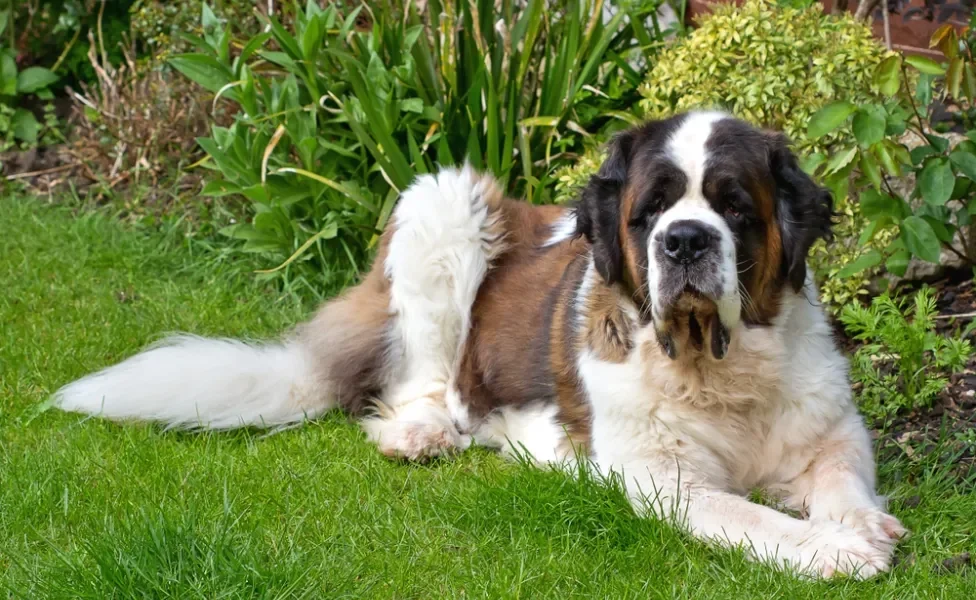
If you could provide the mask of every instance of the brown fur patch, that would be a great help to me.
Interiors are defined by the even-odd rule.
[[[585,341],[587,348],[603,361],[620,363],[625,362],[633,347],[632,338],[633,325],[620,307],[617,294],[612,287],[597,284],[590,292],[586,300],[585,313]]]
[[[507,234],[508,247],[482,285],[472,311],[472,328],[464,348],[458,376],[459,391],[472,418],[476,420],[503,406],[522,407],[536,402],[557,401],[560,407],[560,419],[574,439],[588,438],[589,411],[584,410],[575,371],[575,348],[570,309],[575,290],[585,268],[588,244],[582,239],[574,239],[548,247],[541,247],[552,234],[552,226],[568,209],[553,206],[537,207],[520,202],[506,201],[501,208]]]
[[[627,289],[631,293],[634,300],[640,305],[646,301],[646,293],[642,284],[644,280],[641,273],[640,252],[632,234],[629,230],[628,225],[632,217],[631,213],[635,202],[635,189],[634,185],[629,185],[622,194],[620,211],[619,238],[621,240],[624,265],[624,283]]]
[[[668,318],[655,323],[655,333],[665,353],[676,356],[682,361],[695,360],[703,354],[710,351],[711,341],[718,333],[715,327],[719,327],[717,306],[714,301],[701,297],[686,295],[681,297]]]
[[[575,300],[589,263],[584,257],[579,257],[570,264],[564,277],[557,302],[554,306],[550,334],[550,367],[555,380],[556,398],[559,408],[558,419],[566,425],[569,438],[566,442],[579,449],[588,447],[591,424],[590,410],[584,396],[576,365],[583,333],[580,329]],[[562,448],[561,451],[570,456],[573,448]]]
[[[765,226],[765,242],[757,255],[751,258],[756,264],[750,269],[751,275],[744,284],[749,297],[744,299],[743,305],[746,322],[769,324],[778,313],[783,284],[782,271],[784,258],[781,234],[776,215],[775,200],[773,192],[766,181],[755,181],[751,186],[758,216]]]
[[[323,387],[335,393],[339,406],[353,415],[361,414],[371,405],[387,380],[390,367],[390,331],[392,320],[390,309],[390,286],[384,272],[384,264],[395,228],[391,224],[384,233],[371,270],[362,282],[321,307],[312,320],[301,327],[298,332],[316,360],[316,368]]]

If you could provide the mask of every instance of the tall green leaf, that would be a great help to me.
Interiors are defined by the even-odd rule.
[[[41,89],[46,88],[58,81],[59,77],[48,69],[38,66],[33,66],[25,69],[17,74],[17,93],[22,94],[34,93]]]
[[[825,106],[819,110],[811,119],[808,125],[808,137],[813,140],[818,139],[840,127],[856,110],[856,106],[850,102],[846,101],[838,101]]]
[[[943,157],[933,157],[928,159],[918,176],[918,187],[923,198],[927,203],[938,206],[944,205],[951,196],[955,181],[955,177],[949,164],[949,160]]]
[[[922,217],[912,216],[904,220],[901,224],[902,239],[907,249],[916,256],[932,263],[938,263],[940,259],[940,253],[941,245],[936,234],[930,225]]]

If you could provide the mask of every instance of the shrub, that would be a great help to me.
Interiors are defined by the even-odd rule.
[[[976,266],[976,254],[973,219],[976,209],[976,128],[970,116],[976,96],[976,39],[971,32],[961,39],[948,24],[935,32],[931,43],[944,51],[944,63],[921,57],[892,56],[879,65],[873,77],[889,98],[884,101],[839,101],[822,108],[810,123],[811,137],[842,131],[850,141],[835,148],[829,158],[821,155],[818,168],[837,194],[846,195],[851,176],[867,223],[860,242],[869,247],[840,275],[850,276],[883,263],[889,272],[902,277],[912,257],[939,264],[944,250],[958,256],[965,265]],[[929,109],[934,96],[941,94],[943,101],[959,105],[966,136],[954,145],[949,138],[935,133]],[[910,186],[896,185],[899,179]],[[908,146],[912,137],[918,145]]]
[[[574,164],[563,166],[556,173],[556,193],[553,201],[559,204],[567,203],[575,199],[580,190],[585,186],[592,175],[596,173],[606,157],[605,147],[601,144],[592,146],[585,151]]]
[[[254,221],[227,229],[226,234],[243,240],[246,251],[263,253],[281,265],[283,274],[327,272],[340,256],[359,268],[366,248],[386,223],[398,195],[417,174],[469,160],[475,167],[491,171],[513,192],[537,202],[551,199],[553,171],[585,147],[584,141],[630,116],[621,112],[636,101],[641,76],[623,60],[643,48],[647,59],[660,32],[649,32],[642,23],[659,2],[632,3],[604,24],[601,1],[575,0],[553,7],[543,0],[527,0],[517,12],[512,3],[489,0],[430,0],[420,15],[409,2],[404,15],[400,3],[371,3],[366,32],[354,25],[362,9],[342,13],[335,3],[323,9],[313,2],[295,11],[292,30],[271,15],[267,32],[239,42],[240,54],[231,51],[231,32],[205,5],[198,53],[172,57],[170,64],[223,99],[241,107],[231,127],[214,127],[210,137],[199,140],[219,174],[203,190],[209,194],[241,194],[253,202]]]
[[[872,36],[871,30],[848,15],[825,15],[819,3],[803,9],[779,7],[767,0],[748,0],[740,7],[729,5],[716,6],[714,13],[706,17],[692,34],[662,52],[641,89],[644,99],[640,106],[649,118],[695,108],[721,107],[750,122],[785,131],[801,152],[821,148],[832,139],[810,140],[806,134],[808,120],[824,105],[835,100],[866,101],[877,97],[871,78],[874,68],[889,54]]]
[[[199,17],[200,0],[135,0],[130,10],[133,41],[156,62],[162,62],[171,55],[191,50],[192,46],[185,36],[190,34],[199,36],[202,32]],[[261,11],[266,10],[265,3],[256,3],[251,0],[218,0],[212,7],[215,17],[233,25],[236,31],[252,36],[259,32],[260,24],[257,15]]]
[[[19,55],[21,65],[50,65],[53,71],[60,76],[65,84],[76,85],[80,82],[94,82],[96,75],[87,58],[89,43],[87,32],[97,30],[104,43],[100,48],[114,65],[122,61],[119,45],[128,29],[130,0],[0,0],[0,12],[7,4],[11,9],[10,22],[17,35],[11,35],[12,44]]]
[[[34,146],[47,133],[53,130],[53,114],[48,107],[45,111],[45,117],[40,121],[30,108],[22,105],[25,99],[50,101],[53,97],[50,87],[60,79],[49,69],[39,66],[34,66],[18,69],[17,56],[14,48],[5,44],[12,14],[12,9],[8,8],[0,11],[0,151],[6,150],[18,145],[25,146]]]
[[[855,339],[866,342],[855,354],[852,364],[852,379],[861,385],[860,402],[862,410],[871,417],[883,418],[901,411],[928,407],[947,384],[944,372],[957,372],[964,368],[972,353],[971,343],[963,337],[945,337],[935,331],[933,318],[937,311],[932,289],[924,288],[915,295],[913,308],[909,311],[904,300],[896,300],[885,294],[875,298],[869,308],[854,302],[844,307],[840,319]]]

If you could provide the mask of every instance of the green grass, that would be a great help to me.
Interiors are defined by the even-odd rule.
[[[256,336],[273,335],[304,316],[301,303],[267,291],[233,265],[220,264],[172,236],[135,232],[98,215],[78,216],[31,201],[4,199],[0,205],[0,569],[0,595],[31,598],[274,598],[297,597],[401,598],[518,597],[667,598],[976,597],[976,577],[971,570],[943,573],[937,568],[944,559],[975,548],[976,500],[973,481],[955,481],[934,454],[882,468],[882,489],[892,496],[892,509],[915,534],[898,553],[915,559],[876,580],[807,583],[747,562],[739,552],[710,549],[655,521],[635,518],[619,493],[590,482],[506,462],[483,450],[420,467],[383,460],[366,442],[358,429],[339,415],[263,438],[259,431],[192,435],[141,425],[124,426],[36,408],[62,383],[130,354],[167,331]],[[907,508],[905,498],[920,495],[919,505]]]

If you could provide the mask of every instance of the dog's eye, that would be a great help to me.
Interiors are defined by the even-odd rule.
[[[663,195],[657,194],[647,201],[640,209],[636,216],[630,220],[630,225],[634,227],[648,226],[655,218],[659,216],[663,209]]]
[[[748,200],[741,195],[736,193],[727,194],[723,199],[724,209],[726,216],[735,219],[739,218],[745,211],[745,208],[748,204]]]

